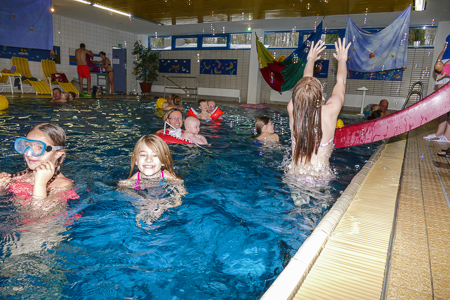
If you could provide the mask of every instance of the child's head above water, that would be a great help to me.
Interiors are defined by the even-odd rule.
[[[65,159],[65,151],[66,135],[63,129],[57,125],[49,123],[44,123],[36,126],[27,133],[26,138],[18,138],[15,142],[15,147],[16,151],[23,155],[28,167],[28,170],[34,171],[38,166],[44,163],[50,162],[55,165],[55,171],[53,177],[49,180],[48,185],[58,176],[62,164]]]
[[[372,112],[380,109],[380,105],[378,104],[372,104],[371,109]]]
[[[181,105],[182,105],[182,98],[180,96],[176,95],[174,97],[173,95],[172,101],[173,99],[173,104],[178,106]]]
[[[202,112],[208,112],[208,101],[204,99],[200,99],[199,101],[198,99],[198,106]]]
[[[274,127],[272,123],[272,119],[269,117],[265,116],[261,116],[256,120],[255,125],[256,131],[258,135],[261,135],[263,132],[274,133]]]
[[[200,130],[200,121],[196,118],[191,116],[186,118],[185,123],[186,132],[192,133],[194,134],[198,134]]]
[[[167,171],[176,178],[176,176],[173,170],[173,161],[167,144],[160,138],[157,135],[151,134],[150,135],[146,135],[140,138],[136,144],[131,157],[131,168],[129,178],[131,177],[134,167],[137,166],[140,172],[146,176],[151,177],[160,175],[162,171]]]
[[[434,67],[436,72],[441,73],[445,66],[443,62],[442,61],[438,61],[435,65]]]

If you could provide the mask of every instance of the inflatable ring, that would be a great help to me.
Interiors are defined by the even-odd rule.
[[[162,109],[163,103],[166,103],[167,101],[167,100],[163,98],[159,98],[156,102],[156,108]]]
[[[167,132],[162,132],[157,134],[157,136],[164,140],[167,144],[177,143],[180,144],[193,144],[191,141],[183,139],[178,138],[168,134],[168,130],[165,131]]]
[[[0,111],[8,109],[9,105],[9,103],[6,97],[2,95],[0,95]]]

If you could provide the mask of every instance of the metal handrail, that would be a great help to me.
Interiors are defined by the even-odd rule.
[[[166,97],[166,88],[168,88],[166,84],[166,79],[168,80],[175,85],[175,86],[184,91],[185,94],[189,94],[189,89],[195,90],[197,92],[195,93],[197,100],[198,98],[198,78],[194,76],[171,76],[163,75],[164,79],[164,97]],[[172,78],[178,78],[187,79],[185,78],[195,79],[196,83],[196,87],[191,87],[193,88],[187,87],[183,87],[176,83]]]
[[[413,90],[415,91],[410,91],[410,92],[407,97],[403,105],[402,110],[405,109],[408,103],[410,98],[411,98],[411,96],[416,94],[419,95],[419,100],[420,102],[423,98],[423,95],[421,91],[417,90]]]

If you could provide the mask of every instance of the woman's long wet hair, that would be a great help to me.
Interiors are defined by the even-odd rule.
[[[28,134],[35,130],[39,130],[43,132],[48,135],[53,142],[55,146],[65,146],[66,140],[66,135],[63,129],[57,125],[49,123],[44,123],[36,126],[31,129],[27,134],[28,137]],[[55,164],[55,170],[54,174],[47,184],[47,187],[53,182],[60,173],[61,167],[66,157],[64,152],[57,160]],[[12,178],[18,177],[33,172],[32,170],[27,167],[25,171],[18,172],[12,175]]]
[[[293,138],[295,142],[295,146],[293,154],[293,160],[297,166],[300,159],[300,163],[305,164],[310,162],[312,154],[317,154],[322,137],[321,119],[322,97],[323,97],[322,88],[320,81],[313,77],[303,77],[297,84],[294,89],[292,98],[293,102]]]
[[[131,168],[130,173],[128,178],[131,177],[134,169],[139,152],[140,147],[143,143],[157,155],[162,164],[161,170],[166,170],[171,173],[174,177],[179,178],[175,173],[173,169],[173,161],[170,152],[169,148],[165,142],[161,138],[154,134],[149,134],[151,135],[146,135],[140,138],[137,142],[134,148],[131,158]]]

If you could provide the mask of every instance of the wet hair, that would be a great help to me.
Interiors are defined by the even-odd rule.
[[[204,102],[207,104],[208,101],[204,99],[200,99],[199,101],[198,99],[198,107],[200,107],[200,104]]]
[[[107,56],[106,55],[106,53],[102,51],[98,53],[100,54],[99,55]]]
[[[303,164],[305,164],[310,162],[312,154],[317,154],[322,137],[321,118],[321,113],[323,93],[320,81],[313,77],[303,77],[296,85],[293,91],[292,99],[293,105],[293,138],[295,142],[295,146],[293,156],[293,161],[297,166],[300,159]]]
[[[55,124],[48,123],[44,123],[38,125],[34,127],[29,131],[28,131],[27,135],[36,130],[39,130],[47,134],[54,144],[54,146],[65,146],[66,142],[66,135],[63,129],[59,126]],[[57,160],[55,164],[55,170],[54,174],[47,184],[47,187],[53,182],[60,173],[61,166],[64,161],[66,156],[64,152]],[[27,168],[26,170],[13,174],[12,178],[18,177],[33,172],[31,169]]]
[[[380,118],[382,116],[382,112],[381,110],[378,110],[374,111],[370,114],[369,115],[367,119],[370,120],[377,119],[375,118]]]
[[[262,117],[258,117],[255,123],[255,125],[256,131],[258,135],[261,135],[263,127],[269,123],[272,119],[270,117],[264,116],[260,116]]]
[[[84,43],[80,43],[80,48],[85,48],[85,44]]]
[[[69,93],[72,97],[74,101],[76,97],[76,94],[73,92],[69,92]]]
[[[168,119],[171,114],[176,111],[180,112],[182,116],[182,117],[184,121],[184,117],[183,114],[179,109],[173,108],[169,110],[164,114],[163,119],[164,122],[167,122]]]
[[[182,103],[182,98],[180,96],[176,95],[175,94],[172,98],[173,103],[178,106],[179,105],[183,104]]]
[[[134,169],[141,145],[144,144],[149,148],[156,154],[163,165],[160,170],[166,170],[172,175],[177,178],[179,178],[173,170],[173,161],[171,156],[170,151],[167,145],[161,138],[154,134],[149,134],[151,135],[146,135],[140,138],[137,142],[134,148],[131,158],[131,168],[130,173],[128,178],[131,177]]]

